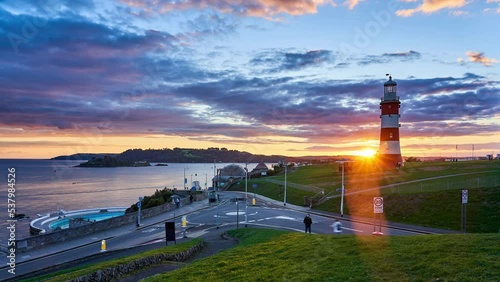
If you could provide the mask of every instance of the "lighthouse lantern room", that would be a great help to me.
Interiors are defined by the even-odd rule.
[[[396,94],[397,83],[393,81],[391,76],[389,76],[389,80],[384,84],[384,95],[381,99],[380,105],[381,113],[380,117],[381,119],[381,124],[380,143],[378,155],[382,166],[385,168],[396,168],[402,165],[402,160],[399,137],[399,128],[400,126],[399,121],[400,113],[399,115],[400,103],[399,98]]]

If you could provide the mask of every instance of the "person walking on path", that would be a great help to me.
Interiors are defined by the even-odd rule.
[[[342,225],[341,223],[337,218],[333,224],[332,223],[333,231],[335,234],[339,234],[342,233]]]
[[[311,233],[311,230],[312,220],[309,214],[307,214],[304,219],[303,221],[305,225],[305,232],[306,234],[309,230],[309,233]]]
[[[191,194],[189,198],[190,199],[190,203],[193,203],[193,195]]]

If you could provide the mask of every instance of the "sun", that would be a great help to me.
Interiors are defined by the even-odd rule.
[[[375,157],[373,156],[377,153],[376,150],[368,148],[362,150],[357,152],[356,155],[369,158]]]

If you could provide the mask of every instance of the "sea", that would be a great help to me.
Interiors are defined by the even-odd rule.
[[[29,222],[43,215],[57,211],[61,209],[67,211],[91,208],[112,207],[128,207],[137,202],[139,197],[152,195],[157,189],[170,188],[183,189],[183,182],[186,181],[186,186],[191,187],[191,182],[198,181],[202,190],[212,186],[212,180],[217,170],[233,163],[167,163],[167,166],[158,166],[154,163],[147,167],[85,168],[75,166],[84,161],[62,160],[0,159],[0,171],[2,182],[0,192],[0,202],[3,209],[0,209],[0,242],[5,242],[7,238],[8,214],[7,210],[8,202],[8,190],[9,169],[15,168],[15,199],[16,214],[25,214],[27,218],[18,220],[16,224],[16,238],[20,239],[29,236]],[[256,167],[257,163],[246,164],[249,171]],[[243,163],[234,163],[244,167]],[[267,164],[270,169],[273,164]]]

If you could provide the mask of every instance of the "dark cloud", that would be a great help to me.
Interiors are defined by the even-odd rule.
[[[288,52],[277,50],[272,50],[270,51],[262,52],[256,55],[250,62],[251,65],[266,68],[270,72],[294,71],[304,69],[310,67],[318,67],[328,63],[334,63],[334,58],[331,51],[325,50],[315,50],[302,53],[296,52]]]
[[[379,64],[384,64],[396,61],[406,62],[420,59],[421,55],[420,53],[412,50],[408,52],[385,53],[381,55],[369,55],[364,57],[360,59],[359,60],[358,64],[360,65]]]

